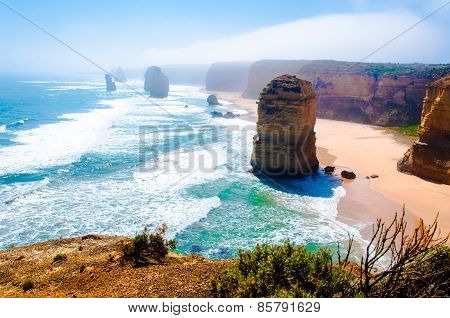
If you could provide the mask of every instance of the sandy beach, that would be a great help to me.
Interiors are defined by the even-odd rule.
[[[346,169],[353,170],[357,175],[357,179],[343,182],[347,195],[340,201],[338,218],[347,223],[356,223],[361,229],[363,234],[371,229],[370,225],[376,218],[391,219],[395,212],[400,212],[405,204],[408,222],[414,225],[421,217],[426,224],[431,224],[439,211],[439,223],[442,234],[447,234],[450,229],[450,186],[429,182],[417,177],[398,172],[396,166],[397,162],[411,145],[413,140],[397,134],[389,132],[379,127],[324,119],[318,119],[315,128],[317,139],[317,153],[321,166],[333,164],[339,169]],[[219,99],[226,100],[247,111],[246,119],[256,121],[257,117],[257,107],[256,100],[241,98],[239,92],[211,92],[217,95]],[[366,178],[372,175],[378,175],[378,178]]]

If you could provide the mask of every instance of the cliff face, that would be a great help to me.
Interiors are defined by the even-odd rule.
[[[294,76],[284,75],[273,79],[261,93],[258,105],[258,112],[257,133],[254,137],[252,158],[251,163],[254,173],[277,177],[292,177],[309,175],[317,169],[319,164],[316,155],[314,126],[316,121],[316,95],[310,82],[301,80]]]
[[[422,120],[419,129],[419,138],[405,154],[404,158],[398,162],[398,170],[407,173],[438,182],[450,184],[450,75],[444,78],[434,82],[427,87],[426,96],[423,102]]]
[[[116,86],[113,80],[112,81],[112,77],[108,74],[105,74],[105,78],[106,86],[107,91],[116,91]]]
[[[276,61],[267,60],[254,63],[249,70],[248,85],[242,97],[256,98],[259,92],[270,79],[281,74],[287,73],[294,74],[298,77],[312,82],[317,94],[317,117],[343,120],[387,126],[398,126],[417,123],[420,121],[421,103],[424,97],[426,85],[438,78],[450,73],[450,65],[396,64],[366,63],[356,63],[332,61]]]
[[[145,91],[150,93],[150,96],[158,98],[163,98],[168,96],[169,88],[169,81],[166,75],[162,73],[161,68],[154,66],[148,68],[145,74],[145,80],[144,87]]]
[[[251,63],[245,62],[219,62],[211,65],[206,75],[206,90],[213,91],[235,91],[240,92],[244,91],[247,85],[248,71]],[[258,90],[258,95],[262,88],[262,87]],[[273,77],[265,82],[266,84]]]

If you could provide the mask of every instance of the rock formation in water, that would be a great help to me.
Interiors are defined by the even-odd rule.
[[[163,98],[168,96],[169,88],[169,81],[166,75],[162,73],[161,68],[154,66],[148,68],[145,74],[145,79],[144,88],[146,92],[150,93],[150,96],[158,98]]]
[[[334,61],[282,60],[264,60],[253,63],[249,70],[248,85],[242,97],[257,98],[262,88],[274,77],[288,73],[312,82],[317,95],[317,117],[335,119],[386,126],[400,126],[419,123],[426,85],[437,79],[450,74],[450,65],[401,64],[357,63]]]
[[[213,91],[230,91],[243,92],[247,85],[248,73],[251,63],[247,62],[219,62],[211,65],[206,75],[206,90]],[[265,82],[266,83],[271,80],[274,77],[272,77]],[[258,93],[261,91],[262,87],[261,88]]]
[[[111,71],[111,73],[114,77],[115,80],[123,83],[127,81],[127,78],[123,69],[119,66],[119,67]]]
[[[214,111],[210,113],[211,117],[214,118],[223,118],[223,114],[222,113],[217,111]]]
[[[251,163],[254,174],[262,174],[274,177],[293,177],[310,175],[317,169],[319,164],[316,154],[314,125],[316,121],[316,94],[311,83],[290,75],[282,75],[271,81],[261,93],[258,103],[258,110],[257,133],[254,137]]]
[[[216,96],[214,95],[209,95],[207,99],[207,101],[210,106],[219,105],[220,105],[220,104]]]
[[[221,118],[232,119],[240,116],[238,115],[240,114],[235,114],[231,112],[227,112],[224,114],[220,112],[216,111],[214,111],[210,113],[210,114],[212,118]]]
[[[422,120],[419,129],[419,138],[405,154],[403,158],[398,163],[398,170],[406,173],[415,175],[433,181],[446,184],[450,184],[450,75],[428,85],[423,103]]]
[[[326,166],[324,169],[325,174],[332,174],[334,173],[336,168],[333,166]]]
[[[237,115],[231,112],[226,112],[223,116],[224,118],[231,119],[238,117],[240,115]]]
[[[111,75],[107,74],[105,74],[106,87],[107,91],[116,91],[116,86],[113,80],[112,79]]]

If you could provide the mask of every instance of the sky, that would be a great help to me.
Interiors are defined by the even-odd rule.
[[[305,1],[293,0],[238,0],[216,1],[184,0],[151,1],[135,0],[126,1],[96,0],[60,1],[0,0],[0,74],[33,73],[40,74],[98,72],[97,68],[3,5],[5,3],[33,22],[104,68],[109,69],[120,65],[126,68],[141,68],[152,65],[177,64],[207,64],[220,61],[254,61],[262,59],[329,59],[359,61],[442,5],[448,3],[444,8],[364,60],[370,62],[421,63],[450,63],[450,2],[446,0],[396,0]]]

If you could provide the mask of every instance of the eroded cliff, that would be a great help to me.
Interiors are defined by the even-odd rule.
[[[312,82],[317,94],[317,117],[334,119],[387,126],[400,126],[420,123],[421,104],[425,94],[426,85],[435,80],[450,73],[450,65],[398,64],[364,63],[357,63],[333,61],[313,61],[301,60],[281,61],[265,60],[254,63],[250,68],[247,87],[242,96],[249,98],[256,98],[261,90],[270,79],[285,73],[294,74],[298,77]]]
[[[398,163],[398,170],[407,173],[438,182],[450,184],[450,76],[446,77],[434,82],[427,87],[426,94],[423,102],[422,119],[419,129],[419,138],[405,154],[405,155]]]

